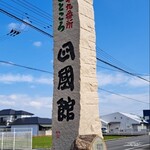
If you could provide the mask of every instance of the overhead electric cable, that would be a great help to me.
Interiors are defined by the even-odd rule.
[[[108,68],[103,66],[97,65],[98,68],[102,68],[108,70],[118,72],[123,72],[117,69],[116,70],[114,69]],[[135,75],[144,76],[148,76],[150,75],[144,74],[136,74]]]
[[[113,71],[122,72],[122,71],[109,68],[97,65],[97,67],[102,68],[104,69]]]
[[[19,67],[32,70],[46,73],[50,74],[54,74],[52,72],[40,69],[35,68],[22,65],[10,62],[6,61],[0,60],[0,63],[2,63],[10,65]],[[101,88],[98,88],[101,90],[115,95],[125,98],[135,101],[148,104],[150,103],[145,102],[132,98],[119,94],[105,89]]]
[[[102,89],[104,88],[99,88],[99,90],[105,91],[105,92],[113,94],[127,99],[131,99],[130,100],[142,103],[149,104],[148,102],[145,102],[132,98],[119,94],[108,90]]]
[[[50,74],[54,74],[53,73],[45,70],[34,68],[22,65],[10,62],[1,60],[0,59],[0,63],[2,63],[10,65],[19,67],[32,70],[46,73]]]
[[[136,77],[145,81],[150,82],[150,81],[135,74],[127,71],[123,69],[112,64],[99,58],[97,58],[97,60],[102,62],[103,63],[107,64],[108,65],[121,71],[128,74]]]
[[[31,15],[27,13],[22,11],[23,10],[18,10],[20,9],[13,7],[15,6],[12,6],[9,4],[5,2],[1,1],[0,0],[0,5],[4,5],[2,6],[8,9],[9,9],[9,13],[12,9],[14,15],[18,16],[19,14],[20,18],[26,17],[23,19],[28,18],[29,21],[35,24],[38,24],[39,26],[43,26],[43,28],[46,28],[44,29],[49,28],[53,26],[51,25],[50,24],[43,21],[38,18],[36,18],[36,17]]]
[[[23,0],[24,3],[28,4],[29,7],[30,5],[32,9],[36,9],[36,12],[38,10],[41,14],[42,12],[44,16],[48,16],[47,17],[52,19],[53,21],[52,17],[53,18],[52,16],[45,11],[30,3],[29,1]],[[19,1],[20,1],[21,0],[19,0]]]
[[[2,9],[0,9],[0,13],[1,12],[9,16],[10,17],[14,18],[19,21],[24,23],[24,24],[28,25],[34,29],[52,38],[53,36],[50,34],[35,26],[34,26],[31,24],[23,20],[8,12]]]
[[[38,7],[36,10],[33,6],[32,9],[28,4],[28,6],[25,4],[24,3],[22,0],[21,2],[17,0],[18,1],[12,0],[12,1],[18,5],[22,6],[23,7],[28,10],[30,10],[30,11],[35,13],[35,14],[39,15],[48,20],[52,21],[53,20],[49,18],[51,18],[51,16],[47,16],[45,13],[44,15],[42,9],[40,12]]]
[[[97,46],[97,53],[100,53],[100,58],[104,58],[106,60],[112,63],[114,63],[122,67],[123,68],[127,68],[125,69],[132,71],[130,72],[136,72],[134,70],[129,67],[118,60],[112,56],[102,49]],[[137,73],[133,73],[135,74]]]

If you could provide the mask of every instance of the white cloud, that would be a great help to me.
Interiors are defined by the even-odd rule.
[[[52,97],[48,96],[50,97],[36,96],[31,96],[24,94],[11,94],[9,95],[0,95],[0,110],[3,109],[10,109],[8,108],[14,109],[28,111],[35,114],[35,115],[47,117],[51,117],[52,107]]]
[[[20,25],[19,23],[13,23],[13,22],[9,24],[8,25],[9,30],[14,29],[18,29]]]
[[[0,105],[3,106],[4,105],[10,107],[15,106],[15,102],[5,101],[0,101]]]
[[[28,29],[28,25],[27,25],[23,23],[17,23],[11,22],[13,23],[8,24],[8,28],[9,30],[13,29],[17,29],[21,31],[26,30]],[[24,21],[30,23],[28,20],[24,19]]]
[[[35,99],[31,101],[26,105],[28,106],[39,110],[40,109],[49,108],[47,109],[52,109],[52,103],[50,103],[51,98],[47,97],[39,97],[37,98],[33,98]]]
[[[30,101],[28,105],[36,108],[36,109],[40,109],[42,107],[42,103],[41,102],[31,101],[31,103]]]
[[[8,83],[19,82],[33,82],[33,77],[30,75],[24,75],[16,74],[18,75],[8,74],[3,74],[1,75],[0,76],[0,82],[2,83],[6,83],[10,84]]]
[[[51,78],[41,77],[37,79],[35,79],[35,82],[42,84],[53,84],[53,79]]]
[[[127,77],[121,74],[114,74],[102,73],[98,73],[98,77],[99,85],[102,86],[110,85],[115,84],[119,84],[126,83],[128,79]]]
[[[38,47],[42,46],[42,42],[41,41],[37,41],[32,44],[37,47]]]
[[[100,72],[96,75],[98,75],[98,80],[99,86],[115,85],[119,85],[123,84],[124,86],[137,87],[142,87],[146,86],[144,87],[148,86],[148,82],[147,82],[136,77],[130,76],[124,75],[126,74],[118,73],[115,74],[101,73]],[[144,76],[143,78],[145,78]],[[146,78],[148,78],[147,76]]]
[[[130,85],[134,87],[141,87],[148,86],[149,83],[148,82],[141,79],[134,77],[136,78],[131,78],[128,83]],[[147,75],[146,77],[142,77],[144,78],[148,80],[149,80],[149,78]]]
[[[116,93],[119,94],[119,95],[117,95],[99,90],[100,108],[100,114],[104,115],[105,114],[122,111],[123,112],[139,114],[141,115],[142,114],[142,110],[148,108],[148,102],[149,98],[148,89],[149,83],[136,77],[135,77],[120,73],[109,73],[111,74],[104,72],[98,72],[97,75],[98,75],[98,79],[99,87],[100,87],[107,90],[108,88],[112,90],[108,90]],[[126,97],[122,97],[118,96],[121,95]],[[142,77],[147,79],[149,78],[147,77]],[[132,99],[124,98],[127,97],[131,98]],[[138,100],[141,101],[143,102],[138,102]],[[133,99],[135,100],[130,100]]]
[[[0,95],[0,110],[2,109],[6,109],[10,108],[12,109],[29,111],[29,112],[33,113],[38,116],[47,117],[51,117],[52,113],[52,97],[50,96],[32,96],[24,94],[17,94],[13,93],[15,94],[5,95]],[[100,101],[99,99],[100,115],[102,115],[107,114],[115,112],[124,112],[129,113],[142,114],[142,110],[147,108],[148,106],[148,104],[141,103],[139,102],[121,97],[120,97],[116,95],[103,92],[101,92],[99,96]],[[136,99],[141,101],[146,102],[148,101],[148,94],[145,93],[141,94],[127,94],[121,93],[121,95],[122,95]]]
[[[104,91],[103,93],[102,91],[99,93],[102,93],[98,96],[100,97],[100,101],[103,103],[109,104],[107,103],[112,103],[117,104],[115,103],[121,102],[123,101],[128,103],[129,102],[134,102],[141,103],[136,101],[137,100],[143,102],[148,103],[148,97],[149,97],[147,93],[143,93],[135,94],[134,93],[130,94],[122,93],[118,93],[119,95],[108,93]],[[129,98],[125,98],[127,97],[128,97]],[[132,99],[127,99],[130,98]],[[122,97],[123,95],[124,97]],[[120,95],[122,96],[119,96]]]
[[[17,83],[22,82],[29,83],[44,84],[50,85],[53,84],[53,79],[50,77],[43,76],[39,77],[34,77],[31,75],[27,75],[17,74],[13,75],[15,74],[0,74],[0,83],[7,84]]]
[[[23,30],[27,30],[28,29],[28,25],[24,23],[23,22],[20,26],[20,29]],[[22,20],[30,24],[31,23],[28,19],[24,19]]]
[[[119,93],[119,94],[124,96],[127,97],[135,99],[135,100],[128,99],[123,97],[121,97],[117,95],[112,94],[104,92],[101,91],[99,95],[99,99],[100,105],[99,110],[100,108],[100,114],[103,115],[115,112],[120,112],[133,113],[137,114],[142,115],[142,110],[148,108],[148,101],[149,97],[148,93],[136,94],[129,94]],[[140,101],[142,102],[137,102]],[[136,101],[137,100],[139,101]]]

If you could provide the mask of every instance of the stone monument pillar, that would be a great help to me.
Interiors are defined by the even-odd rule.
[[[98,102],[98,85],[96,77],[96,59],[95,28],[94,19],[93,4],[93,0],[53,0],[54,18],[54,86],[53,103],[52,126],[53,150],[70,150],[72,144],[76,138],[80,135],[97,135],[102,138],[101,125],[99,117]]]

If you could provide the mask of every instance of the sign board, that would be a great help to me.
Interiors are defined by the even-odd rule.
[[[99,116],[98,105],[98,100],[96,72],[96,63],[95,40],[94,13],[93,12],[93,0],[53,0],[54,18],[54,85],[53,104],[52,123],[52,127],[53,149],[58,150],[70,150],[71,145],[78,135],[95,134],[102,136],[101,132],[101,128]]]
[[[91,145],[91,150],[106,150],[106,148],[107,150],[106,145],[103,139],[97,136],[93,141]]]

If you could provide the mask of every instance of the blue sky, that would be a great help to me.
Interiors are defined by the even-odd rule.
[[[149,0],[94,0],[94,1],[96,36],[97,56],[102,59],[128,71],[138,74],[142,77],[149,80]],[[35,71],[0,63],[0,109],[6,109],[8,108],[20,110],[20,109],[34,113],[36,116],[45,117],[51,117],[52,108],[53,86],[53,74],[51,74]],[[0,12],[0,60],[11,62],[22,65],[40,69],[47,70],[53,73],[53,39],[19,22],[14,19],[7,16]],[[97,76],[100,89],[101,88],[133,99],[127,99],[105,91],[98,90],[99,96],[99,103],[100,115],[121,111],[128,113],[132,113],[142,115],[142,110],[149,108],[148,101],[149,103],[149,86],[148,82],[118,71],[111,67],[97,61]],[[27,12],[28,14],[20,14],[16,12],[22,19],[27,19],[28,16],[33,16],[45,22],[49,25],[52,25],[52,20],[48,20],[26,9],[24,9],[16,3],[10,0],[0,0],[0,8],[14,12],[12,7],[17,7],[22,12]],[[52,16],[52,0],[26,0],[45,11]],[[6,34],[12,29],[18,29],[21,33],[14,37]],[[52,28],[46,28],[48,29],[41,28],[52,35]],[[29,17],[27,21],[31,21]],[[135,101],[137,100],[142,102]]]

